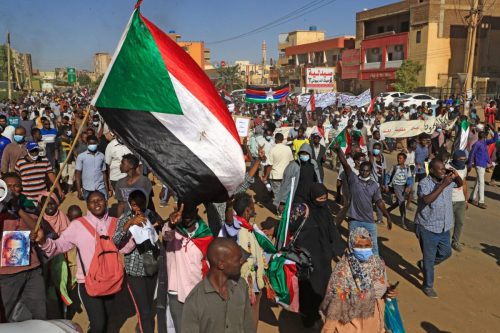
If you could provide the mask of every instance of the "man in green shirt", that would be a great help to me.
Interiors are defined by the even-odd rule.
[[[215,238],[210,244],[207,251],[207,255],[210,267],[206,277],[194,287],[186,299],[183,309],[181,333],[255,333],[256,329],[253,322],[249,298],[248,284],[240,276],[241,266],[248,257],[248,253],[244,253],[235,241],[228,238]]]

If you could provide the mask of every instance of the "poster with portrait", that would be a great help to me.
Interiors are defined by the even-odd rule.
[[[2,235],[2,239],[1,244],[2,248],[0,262],[0,266],[4,267],[28,266],[30,263],[30,231],[4,231]]]

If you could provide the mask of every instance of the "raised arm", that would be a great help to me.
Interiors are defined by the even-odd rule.
[[[337,143],[334,147],[335,151],[336,150],[339,160],[342,165],[344,169],[344,171],[348,177],[352,174],[352,170],[348,162],[347,161],[344,153],[338,144]]]

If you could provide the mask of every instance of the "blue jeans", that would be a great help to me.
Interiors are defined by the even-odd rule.
[[[95,192],[93,191],[89,191],[84,189],[83,192],[83,200],[86,201],[90,193]],[[95,190],[104,194],[105,198],[108,199],[108,194],[106,189],[105,188],[103,189]]]
[[[451,251],[450,231],[439,233],[432,232],[417,224],[416,227],[416,235],[419,241],[423,257],[424,282],[423,287],[426,288],[432,288],[434,281],[434,266],[444,261],[451,256],[452,250]]]
[[[376,223],[372,222],[367,222],[354,220],[350,220],[352,221],[349,221],[349,230],[350,232],[357,228],[357,227],[361,227],[367,229],[372,239],[373,251],[374,254],[379,255],[378,248],[377,231],[377,227]]]

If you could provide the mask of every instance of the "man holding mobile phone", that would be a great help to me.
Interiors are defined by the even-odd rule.
[[[418,198],[418,206],[415,218],[416,230],[416,235],[419,241],[423,257],[417,264],[422,271],[424,276],[423,291],[428,297],[437,298],[437,294],[433,287],[434,281],[434,266],[444,261],[451,256],[450,230],[454,224],[452,198],[453,189],[463,185],[462,179],[458,174],[456,170],[447,170],[443,162],[436,158],[431,161],[429,165],[429,175],[420,181],[417,192]]]

